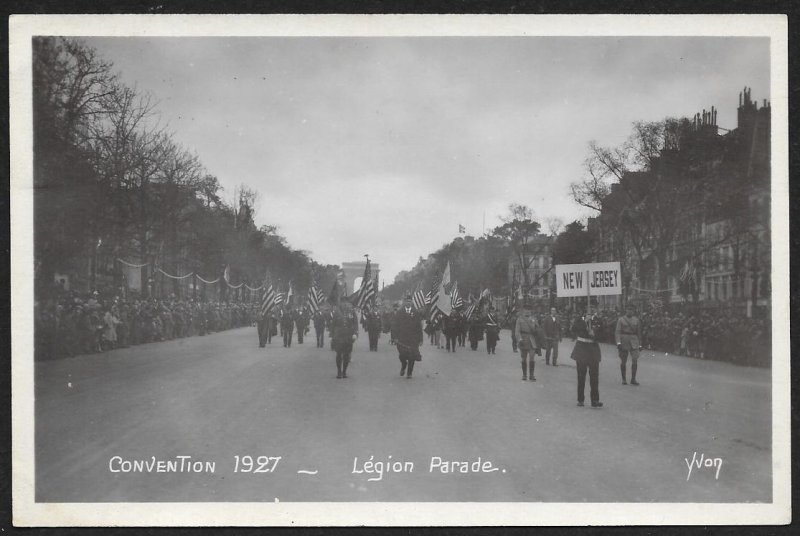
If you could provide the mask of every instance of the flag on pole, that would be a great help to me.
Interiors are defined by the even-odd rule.
[[[376,292],[375,283],[371,275],[371,268],[369,258],[367,260],[364,274],[362,278],[361,287],[357,296],[356,306],[363,310],[368,310],[374,301],[376,296]]]
[[[340,286],[338,277],[334,282],[330,293],[328,297],[328,300],[330,304],[335,306],[338,305],[341,294]]]
[[[451,298],[451,305],[452,309],[457,309],[463,306],[463,300],[459,292],[457,282],[455,282],[452,289]]]
[[[448,261],[440,283],[438,291],[433,303],[434,315],[433,314],[434,319],[439,313],[449,317],[452,311],[452,306],[450,296],[446,293],[445,288],[450,282],[450,266]]]
[[[325,300],[325,296],[322,290],[315,286],[314,286],[317,296],[317,301],[318,305],[321,305]]]
[[[422,291],[420,282],[412,296],[412,301],[415,308],[420,311],[424,309],[428,303],[426,294]]]
[[[285,303],[289,305],[292,305],[293,290],[291,282],[290,281],[288,292],[286,295],[285,299]]]
[[[262,316],[269,314],[276,304],[276,299],[277,297],[271,283],[267,285],[265,282],[265,289],[262,298],[260,311]]]
[[[470,304],[467,308],[464,314],[466,320],[470,320],[473,315],[474,314],[480,300],[476,300],[472,299]]]
[[[441,280],[438,275],[434,275],[434,278],[430,287],[430,289],[426,295],[425,293],[425,305],[429,305],[432,303],[440,284]]]
[[[682,270],[679,278],[681,282],[685,284],[690,282],[695,279],[696,270],[691,260],[687,259],[685,266]]]
[[[316,287],[316,286],[313,282],[308,291],[307,302],[307,306],[311,314],[316,314],[320,309],[320,299],[319,292]]]

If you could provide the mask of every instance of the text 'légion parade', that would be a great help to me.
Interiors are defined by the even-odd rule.
[[[158,459],[154,456],[136,460],[129,460],[117,455],[110,458],[108,464],[109,473],[216,473],[217,465],[215,461],[193,460],[191,456],[185,455],[176,456],[172,459]],[[386,474],[395,473],[414,473],[417,466],[414,461],[394,459],[392,455],[377,460],[373,454],[362,460],[357,456],[353,458],[351,474],[365,475],[368,481],[381,481]],[[504,472],[507,470],[497,467],[494,463],[479,456],[468,460],[451,460],[436,456],[431,456],[427,465],[427,473],[448,474],[464,474]],[[282,456],[243,456],[235,455],[233,459],[232,473],[275,473]],[[301,470],[297,473],[316,475],[318,471]]]

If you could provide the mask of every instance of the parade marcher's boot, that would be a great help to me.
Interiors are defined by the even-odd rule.
[[[526,361],[523,359],[521,362],[522,370],[523,374],[522,379],[523,381],[527,381],[527,370]]]
[[[536,381],[536,379],[534,375],[535,362],[532,358],[529,363],[529,380],[532,381]]]
[[[639,385],[639,384],[636,380],[636,376],[638,365],[638,364],[635,360],[632,362],[631,371],[631,385]]]
[[[337,374],[337,378],[342,378],[342,356],[337,353],[336,358]]]
[[[347,370],[349,363],[350,359],[346,358],[344,360],[343,358],[342,374],[342,378],[347,378]]]
[[[408,362],[407,376],[405,377],[409,380],[412,376],[414,365],[415,362],[412,360]]]
[[[407,361],[402,361],[401,364],[401,368],[400,375],[402,378],[405,374],[407,365]]]
[[[621,372],[622,382],[623,385],[627,385],[626,376],[626,364],[621,364],[620,367]]]

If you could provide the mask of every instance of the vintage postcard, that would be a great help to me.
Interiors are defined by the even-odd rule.
[[[790,522],[790,412],[787,19],[780,15],[627,16],[319,16],[26,15],[9,18],[12,263],[13,518],[16,526],[321,526],[783,524]]]

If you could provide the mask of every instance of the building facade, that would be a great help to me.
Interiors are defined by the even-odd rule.
[[[553,249],[555,241],[555,237],[540,234],[529,238],[526,245],[524,261],[528,268],[523,268],[520,256],[512,253],[509,258],[508,265],[508,275],[509,287],[514,293],[520,288],[535,308],[548,308],[551,303],[551,296],[555,297],[555,269],[553,265]],[[527,276],[527,289],[526,286],[526,274]]]
[[[606,298],[600,306],[620,307],[624,301],[656,302],[660,305],[692,303],[706,307],[729,308],[753,316],[766,314],[771,303],[770,192],[770,105],[765,99],[760,108],[747,87],[740,93],[736,128],[720,134],[714,108],[681,123],[672,137],[666,136],[663,148],[648,170],[625,174],[603,201],[601,213],[589,221],[589,226],[598,238],[593,257],[596,261],[621,261],[623,271],[623,296]],[[676,205],[673,216],[667,211],[659,221],[645,221],[641,228],[634,227],[628,219],[639,207],[629,210],[630,203],[650,204],[646,188],[659,187],[662,204],[671,194]]]

